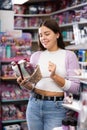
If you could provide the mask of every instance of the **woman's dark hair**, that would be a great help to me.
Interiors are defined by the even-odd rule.
[[[57,24],[56,20],[52,19],[47,19],[41,22],[39,27],[44,26],[45,26],[52,30],[55,34],[58,33],[59,33],[59,38],[57,40],[57,44],[59,48],[64,49],[65,48],[65,44],[64,44],[62,35],[60,29],[59,25]],[[46,50],[46,48],[44,48],[44,47],[41,43],[39,38],[38,46],[39,44],[39,49],[42,50]],[[38,35],[38,37],[39,37],[39,36]]]

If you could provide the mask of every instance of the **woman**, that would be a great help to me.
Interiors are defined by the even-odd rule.
[[[28,130],[58,130],[58,128],[60,128],[62,124],[62,120],[65,116],[67,111],[62,105],[64,97],[64,93],[78,93],[79,89],[79,81],[74,79],[70,79],[69,76],[72,76],[74,72],[74,69],[79,69],[79,66],[77,58],[73,51],[69,51],[64,49],[64,44],[60,30],[59,26],[58,25],[55,20],[51,19],[48,19],[41,23],[39,29],[38,28],[39,44],[40,50],[31,55],[30,61],[34,66],[37,65],[39,65],[42,76],[41,80],[34,86],[28,81],[27,81],[26,77],[23,81],[20,77],[18,79],[17,77],[17,82],[22,86],[31,90],[31,96],[30,96],[28,105],[26,113],[28,128]]]

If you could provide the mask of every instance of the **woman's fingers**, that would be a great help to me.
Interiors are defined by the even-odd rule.
[[[17,82],[20,84],[22,80],[21,77],[17,77]]]
[[[20,86],[26,87],[24,88],[31,89],[32,87],[32,85],[29,81],[29,77],[24,78],[24,81],[20,76],[19,78],[18,76],[17,81]]]
[[[52,73],[54,73],[56,69],[56,65],[53,63],[49,61],[48,68],[48,70]]]

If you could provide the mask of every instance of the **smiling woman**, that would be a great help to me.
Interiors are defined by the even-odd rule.
[[[65,92],[68,94],[69,93],[78,93],[79,88],[80,84],[79,80],[75,79],[67,79],[66,76],[70,76],[74,74],[69,71],[70,70],[79,69],[79,65],[78,60],[74,52],[70,51],[64,49],[65,47],[60,29],[58,24],[55,20],[51,19],[45,19],[40,25],[38,29],[38,41],[39,51],[36,52],[31,55],[30,59],[30,63],[35,66],[38,65],[42,76],[40,80],[35,84],[34,88],[34,90],[32,85],[30,89],[30,84],[31,84],[28,80],[26,85],[25,83],[26,81],[26,79],[22,80],[20,76],[16,79],[20,86],[23,86],[31,90],[31,94],[29,100],[28,107],[27,105],[26,117],[28,126],[28,130],[61,130],[62,125],[62,121],[63,119],[66,115],[67,109],[62,106],[64,98]]]

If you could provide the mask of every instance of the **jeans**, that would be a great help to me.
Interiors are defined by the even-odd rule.
[[[26,117],[28,126],[28,130],[58,130],[56,129],[62,125],[62,120],[66,115],[67,109],[65,109],[62,105],[63,101],[53,101],[43,100],[37,99],[33,97],[30,97],[29,100],[26,112]]]

